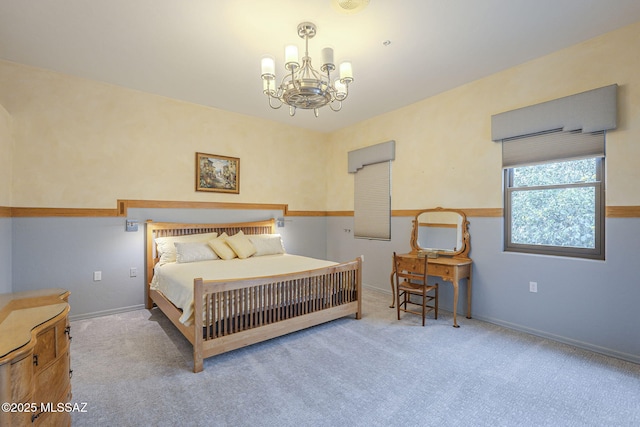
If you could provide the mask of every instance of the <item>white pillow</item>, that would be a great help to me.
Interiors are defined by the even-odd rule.
[[[175,242],[176,252],[176,259],[177,263],[186,263],[219,259],[217,255],[208,244],[207,242]]]
[[[247,236],[250,241],[256,249],[256,253],[252,256],[260,256],[276,254],[282,254],[286,253],[282,240],[281,236],[278,234],[260,234],[256,235],[249,235]]]
[[[155,239],[157,251],[157,254],[160,259],[158,263],[161,265],[170,262],[176,262],[176,251],[175,242],[206,242],[216,237],[218,233],[212,232],[214,233],[190,234],[192,235],[175,236],[161,237]]]
[[[234,258],[237,256],[236,254],[227,243],[226,240],[228,236],[225,232],[217,238],[209,241],[208,244],[219,257],[224,260],[229,260]]]
[[[254,246],[244,233],[240,230],[238,233],[233,236],[226,238],[226,242],[237,255],[241,259],[245,259],[251,256],[256,253],[256,249]]]

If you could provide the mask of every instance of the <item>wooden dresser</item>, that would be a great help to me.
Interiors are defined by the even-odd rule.
[[[0,426],[67,426],[71,424],[70,412],[64,410],[64,404],[71,401],[70,338],[70,330],[68,318],[69,307],[68,300],[69,292],[63,289],[48,289],[7,294],[0,294],[0,402],[3,406],[0,412]]]

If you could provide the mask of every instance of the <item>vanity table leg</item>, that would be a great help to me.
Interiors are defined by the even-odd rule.
[[[455,328],[459,328],[459,325],[457,323],[457,308],[459,289],[458,279],[457,274],[452,283],[454,289],[453,304],[453,327]]]
[[[392,271],[390,278],[390,282],[392,293],[392,303],[390,306],[390,308],[394,308],[395,304],[396,293],[395,290],[395,283],[394,279],[395,271]]]
[[[472,266],[470,265],[469,264],[468,269],[469,269],[467,279],[467,303],[466,318],[471,319],[471,309],[472,287]]]

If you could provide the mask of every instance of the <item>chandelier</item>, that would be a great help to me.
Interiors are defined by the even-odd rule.
[[[293,45],[285,46],[285,69],[289,72],[283,78],[279,86],[276,86],[275,67],[275,61],[273,57],[267,56],[262,59],[262,69],[263,93],[267,95],[270,107],[277,110],[284,104],[289,105],[290,115],[294,116],[297,108],[306,109],[313,109],[316,117],[320,114],[318,109],[327,105],[334,111],[340,111],[342,107],[342,101],[347,98],[349,84],[354,80],[350,62],[341,62],[339,69],[339,79],[332,78],[331,73],[336,69],[333,59],[333,49],[328,47],[321,50],[322,62],[320,72],[312,67],[308,51],[308,41],[316,35],[316,26],[309,22],[302,22],[297,28],[299,37],[305,39],[305,53],[302,59],[302,66],[299,62],[297,46]]]

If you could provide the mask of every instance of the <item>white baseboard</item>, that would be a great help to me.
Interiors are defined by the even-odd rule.
[[[137,305],[124,307],[113,309],[75,315],[71,314],[69,317],[70,321],[82,320],[86,319],[99,317],[132,311],[142,309],[144,308],[144,304],[139,304]]]
[[[640,364],[640,356],[634,355],[595,345],[585,342],[549,333],[517,324],[489,317],[479,316],[472,314],[473,319],[482,321],[500,326],[517,331],[548,339],[608,356],[638,364]],[[363,284],[363,287],[368,291],[373,291],[387,295],[392,299],[392,292],[368,285]],[[440,307],[439,309],[445,311],[451,311],[449,307]]]
[[[638,364],[640,364],[640,358],[639,356],[595,345],[585,342],[557,335],[531,328],[509,322],[487,317],[473,315],[474,319],[498,325],[510,329],[559,342],[608,356],[627,361]]]

